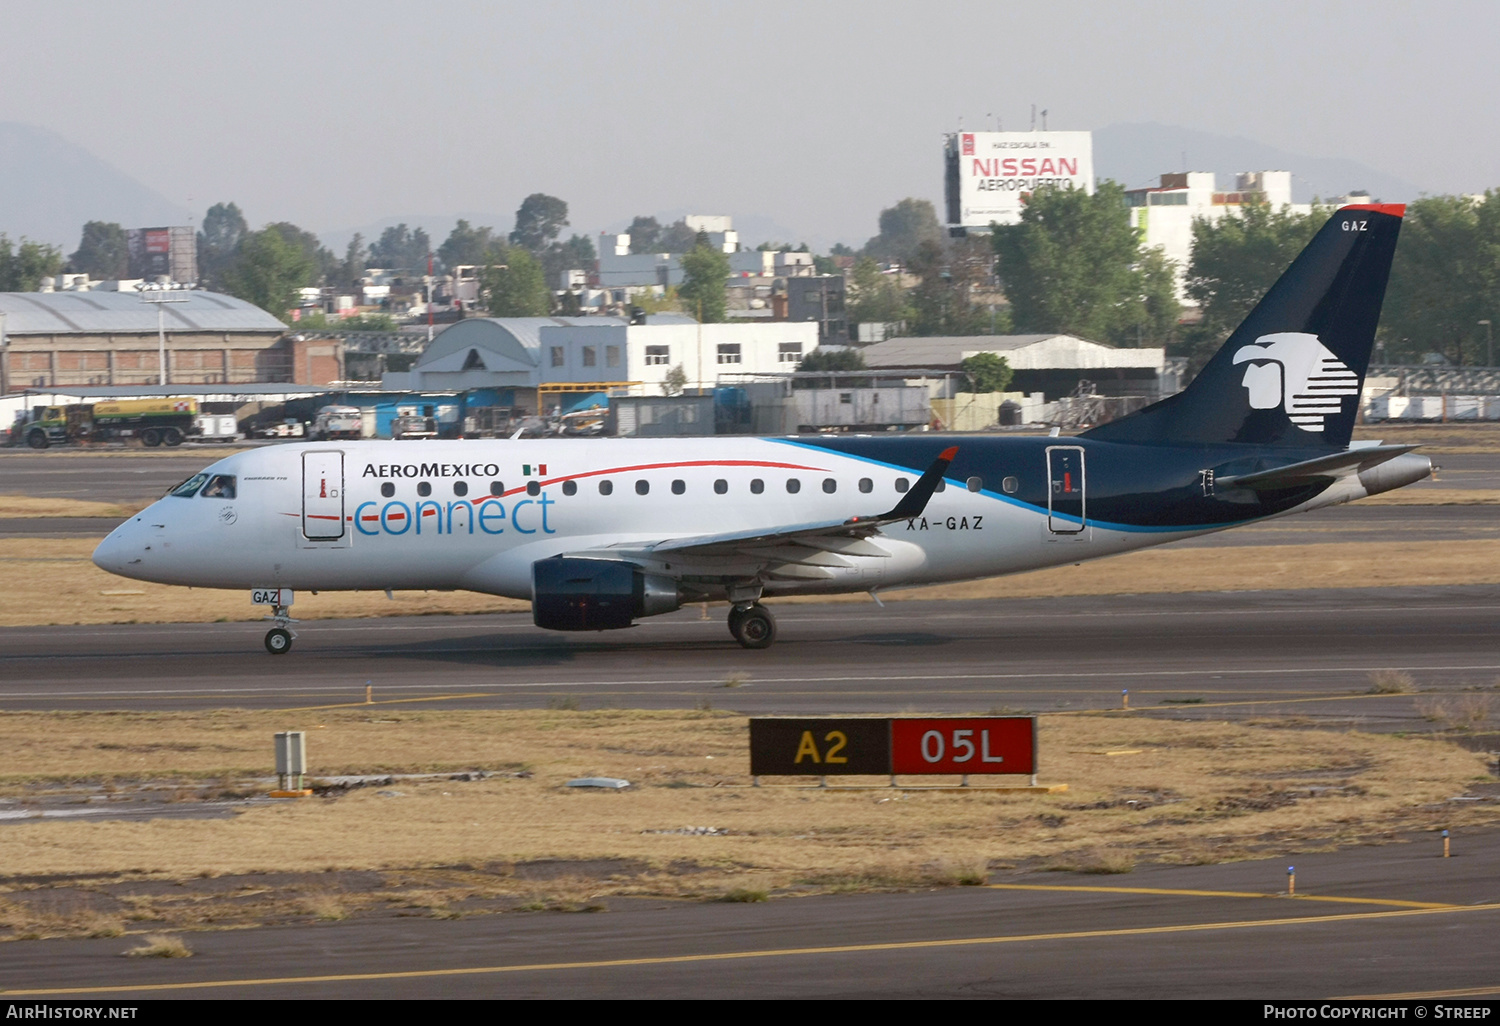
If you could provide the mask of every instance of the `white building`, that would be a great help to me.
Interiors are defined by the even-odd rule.
[[[1285,171],[1240,172],[1233,192],[1218,192],[1213,172],[1189,172],[1162,174],[1159,187],[1127,190],[1132,226],[1143,230],[1143,248],[1160,248],[1175,265],[1179,297],[1185,299],[1183,287],[1192,247],[1192,225],[1197,218],[1215,222],[1249,204],[1265,204],[1274,210],[1306,215],[1311,211],[1311,204],[1292,204],[1291,172]]]
[[[702,324],[680,315],[655,315],[639,326],[613,317],[473,318],[458,322],[440,333],[409,372],[384,374],[382,388],[421,391],[444,391],[480,388],[527,388],[556,383],[636,383],[640,391],[658,395],[667,375],[680,365],[690,388],[713,387],[721,373],[773,373],[791,371],[819,344],[817,323],[769,322]]]

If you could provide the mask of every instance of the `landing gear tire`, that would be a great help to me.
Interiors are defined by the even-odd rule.
[[[179,446],[183,442],[184,437],[181,431],[175,427],[167,427],[163,433],[163,441],[166,446],[171,447]]]
[[[149,428],[142,431],[140,435],[142,443],[145,447],[157,447],[161,442],[161,436],[158,430],[153,428]]]
[[[759,603],[742,610],[733,610],[730,615],[729,622],[730,629],[737,641],[746,649],[765,649],[771,646],[776,636],[776,621],[770,611]]]
[[[291,633],[283,628],[273,628],[266,633],[265,640],[265,646],[268,652],[273,655],[282,655],[290,651],[293,641]]]

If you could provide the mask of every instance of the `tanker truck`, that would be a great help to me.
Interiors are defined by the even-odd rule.
[[[57,406],[40,406],[32,409],[16,426],[17,441],[23,441],[33,449],[45,449],[52,445],[73,442],[120,440],[135,437],[148,447],[177,445],[200,430],[196,422],[198,408],[196,399],[181,397],[127,400]]]

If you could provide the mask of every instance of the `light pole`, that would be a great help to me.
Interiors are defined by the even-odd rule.
[[[1490,319],[1481,319],[1477,323],[1486,327],[1487,341],[1487,366],[1494,367],[1493,346],[1493,340],[1492,323]]]
[[[144,283],[137,287],[141,290],[140,297],[142,302],[155,304],[158,311],[159,345],[159,385],[164,388],[168,382],[167,364],[165,354],[164,308],[161,304],[187,302],[190,298],[188,287],[170,283]]]

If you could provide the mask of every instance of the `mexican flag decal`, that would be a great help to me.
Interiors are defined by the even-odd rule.
[[[545,464],[535,465],[527,464],[523,464],[523,477],[532,477],[534,472],[537,476],[547,476],[547,468]]]

